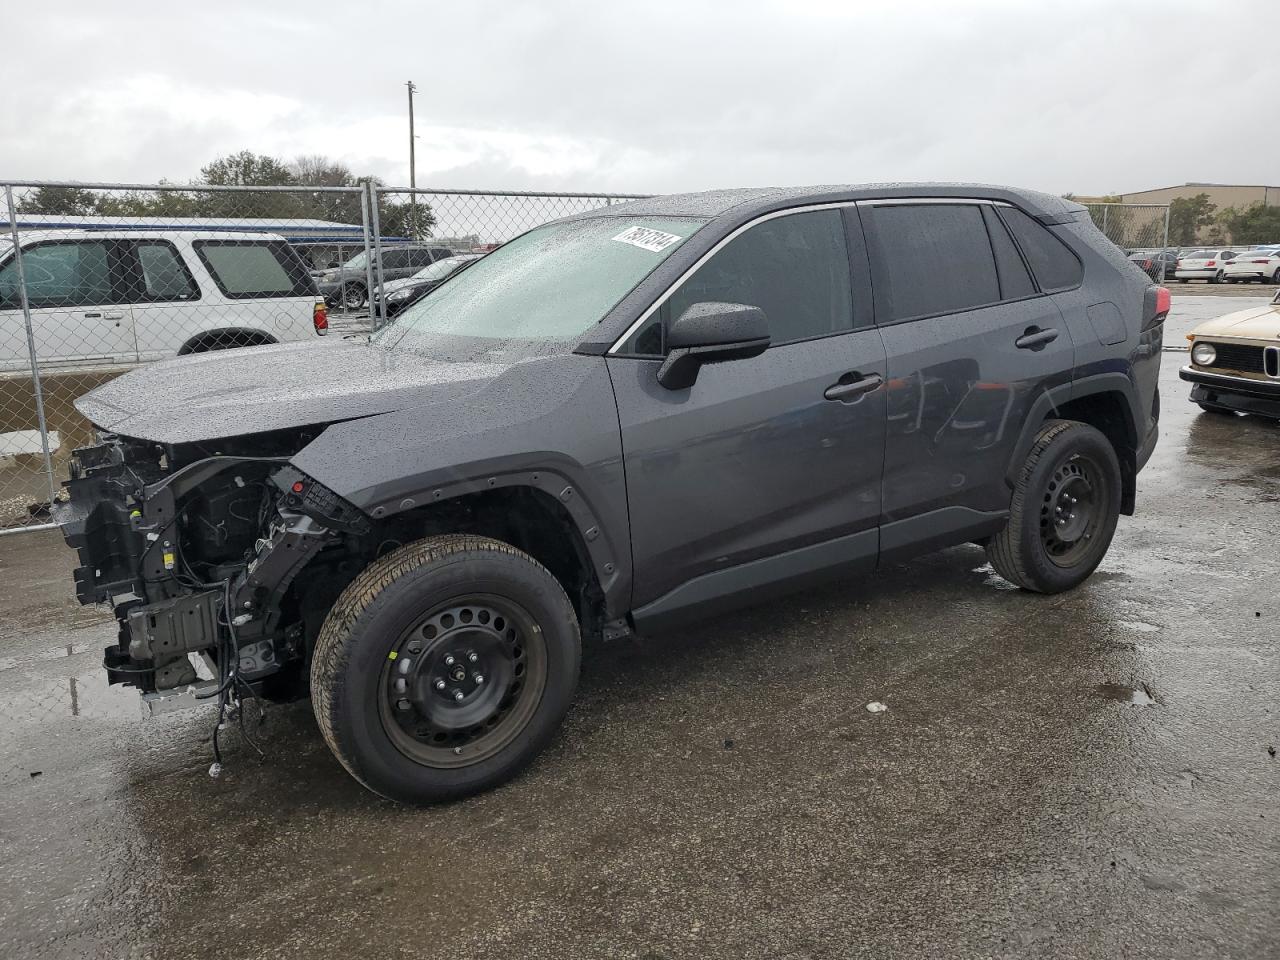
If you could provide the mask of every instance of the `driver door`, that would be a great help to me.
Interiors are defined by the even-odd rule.
[[[645,625],[698,612],[703,613],[837,570],[870,570],[876,563],[885,431],[884,390],[874,384],[886,374],[885,350],[871,320],[868,289],[851,281],[849,246],[840,209],[792,213],[762,221],[729,241],[670,294],[658,312],[623,347],[634,354],[608,357],[620,419],[630,513],[634,574],[632,610]],[[771,347],[755,358],[703,365],[692,388],[670,391],[657,382],[664,328],[692,304],[709,300],[761,306],[769,322]],[[831,387],[864,380],[874,388],[848,399],[827,399]],[[858,231],[855,256],[866,264]]]

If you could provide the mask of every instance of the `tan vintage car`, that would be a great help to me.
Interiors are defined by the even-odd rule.
[[[1195,328],[1188,336],[1191,343],[1189,364],[1180,369],[1180,378],[1193,384],[1190,399],[1207,412],[1229,414],[1240,412],[1280,419],[1280,292],[1268,305],[1241,310],[1206,322]]]

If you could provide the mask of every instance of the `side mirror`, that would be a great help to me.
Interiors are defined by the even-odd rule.
[[[685,389],[693,385],[701,365],[758,356],[768,348],[770,341],[767,318],[762,308],[743,304],[720,302],[700,302],[690,306],[670,326],[667,336],[668,355],[657,373],[658,383],[669,390]]]

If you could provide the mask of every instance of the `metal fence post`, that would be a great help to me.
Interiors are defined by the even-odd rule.
[[[380,219],[378,205],[378,188],[369,180],[369,194],[372,223],[374,258],[376,265],[377,282],[381,285],[384,277],[382,260]],[[377,316],[374,315],[372,299],[374,287],[370,286],[370,315],[372,329],[376,331],[385,325],[386,296],[379,297]]]
[[[371,225],[377,221],[371,218],[370,210],[373,185],[371,181],[365,181],[365,189],[361,192],[362,226],[366,273],[367,306],[370,316],[370,333],[375,330],[372,307],[374,286],[373,248],[371,246],[371,233],[375,233],[376,229]]]
[[[1167,266],[1167,255],[1169,237],[1170,215],[1171,206],[1166,205],[1164,219],[1164,231],[1162,248],[1161,269],[1161,279],[1162,283],[1166,279],[1165,275]]]
[[[1109,215],[1109,206],[1105,205],[1103,207],[1103,222],[1102,231],[1105,236],[1110,239],[1108,223]]]
[[[40,374],[27,288],[21,244],[18,232],[12,184],[5,184],[5,198],[18,282],[19,297],[24,320],[32,378],[33,393],[49,490],[49,503],[53,503],[56,498],[56,490]]]

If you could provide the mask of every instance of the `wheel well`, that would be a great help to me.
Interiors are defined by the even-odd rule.
[[[577,611],[584,634],[598,632],[604,620],[603,595],[584,540],[576,524],[562,504],[545,492],[529,487],[515,486],[482,492],[407,511],[379,523],[374,534],[381,539],[376,548],[379,555],[398,545],[439,533],[472,533],[506,542],[530,555],[548,570],[562,586]]]
[[[257,346],[278,343],[275,338],[261,331],[242,328],[226,328],[216,330],[206,331],[193,337],[185,343],[177,354],[184,355],[238,347]]]
[[[1046,419],[1067,419],[1089,424],[1104,434],[1116,452],[1120,464],[1122,479],[1121,513],[1132,516],[1136,501],[1136,458],[1138,445],[1127,402],[1124,396],[1117,392],[1103,392],[1074,399],[1053,410]]]

